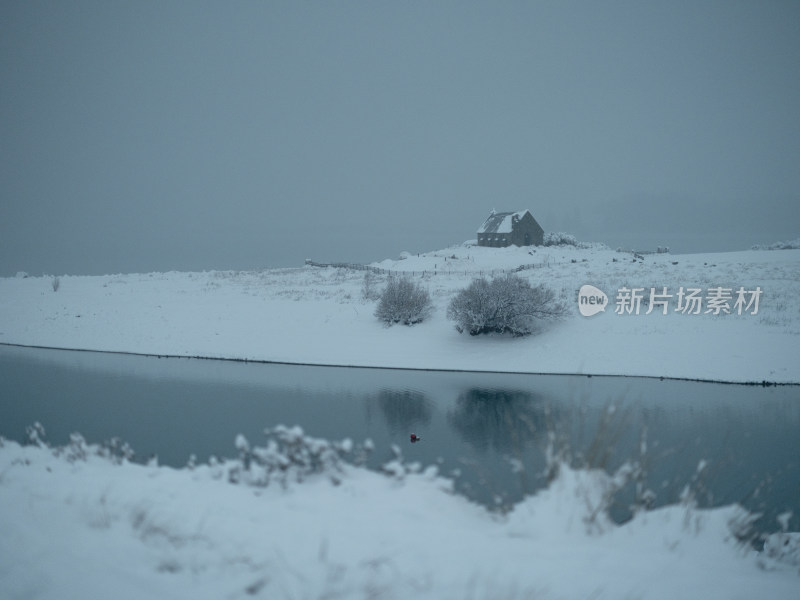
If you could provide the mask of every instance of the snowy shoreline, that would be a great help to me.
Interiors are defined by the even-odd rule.
[[[0,279],[0,343],[25,346],[308,365],[350,366],[424,370],[627,376],[753,384],[800,384],[798,341],[800,334],[800,250],[754,251],[689,255],[654,254],[638,257],[600,247],[486,248],[465,244],[437,251],[374,263],[373,291],[380,289],[389,273],[410,274],[430,290],[434,306],[433,317],[418,325],[385,327],[374,316],[375,300],[364,296],[365,270],[305,267],[245,272],[157,273],[97,276],[24,277]],[[570,313],[563,321],[546,325],[539,334],[523,338],[460,335],[446,317],[447,302],[475,277],[514,272],[534,283],[546,283],[567,303]],[[577,289],[588,283],[607,292],[611,304],[620,288],[668,290],[673,304],[664,315],[660,309],[650,312],[646,297],[639,314],[616,314],[613,303],[605,311],[588,318],[577,313]],[[763,290],[756,312],[738,314],[731,302],[730,314],[684,314],[676,311],[677,294],[684,289],[710,290],[715,288]]]
[[[742,381],[732,381],[670,376],[612,374],[562,373],[523,371],[502,371],[446,368],[432,368],[381,366],[366,366],[357,364],[319,363],[294,362],[240,358],[142,353],[125,351],[100,350],[5,343],[0,341],[2,347],[89,353],[164,359],[183,359],[203,361],[217,361],[273,365],[284,365],[304,367],[320,367],[344,369],[373,369],[380,370],[455,373],[467,373],[501,375],[528,375],[562,377],[613,378],[625,378],[719,384],[724,385],[766,387],[800,386],[800,382]]]
[[[452,482],[440,477],[436,469],[393,460],[379,474],[338,460],[334,453],[358,452],[350,440],[335,443],[304,437],[300,428],[277,428],[283,440],[258,449],[239,436],[236,443],[240,458],[174,468],[128,462],[124,447],[91,444],[76,433],[67,446],[51,447],[36,434],[26,446],[0,439],[0,535],[0,569],[5,589],[14,597],[69,598],[102,595],[112,588],[118,598],[319,597],[355,598],[388,597],[449,598],[609,597],[670,598],[793,597],[797,589],[800,537],[785,531],[768,536],[763,552],[752,549],[747,541],[753,517],[737,506],[699,509],[690,490],[680,504],[640,512],[624,525],[613,524],[606,513],[610,496],[630,476],[625,465],[612,475],[599,470],[576,470],[560,463],[549,487],[515,505],[507,514],[492,513],[452,492]],[[307,451],[320,458],[320,468],[308,460]]]

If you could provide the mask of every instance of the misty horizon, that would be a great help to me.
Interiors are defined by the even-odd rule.
[[[85,275],[153,271],[241,270],[302,265],[304,260],[366,263],[445,248],[472,239],[490,211],[530,210],[546,232],[567,232],[584,241],[631,249],[669,248],[676,253],[742,250],[800,237],[800,4],[789,2],[711,2],[428,3],[244,4],[187,3],[114,5],[89,0],[66,4],[6,3],[0,9],[0,277],[17,273]]]

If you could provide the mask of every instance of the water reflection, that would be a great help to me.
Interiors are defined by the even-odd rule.
[[[459,394],[453,407],[447,414],[447,422],[480,457],[479,461],[461,460],[474,471],[478,483],[494,501],[513,501],[542,487],[550,476],[546,456],[548,451],[577,467],[613,470],[628,460],[644,460],[644,456],[638,456],[646,426],[639,414],[637,419],[632,410],[612,401],[603,407],[584,402],[559,403],[552,396],[530,390],[473,387]],[[478,492],[469,489],[470,495],[477,496]],[[486,469],[489,464],[495,469]]]
[[[768,529],[780,512],[794,511],[793,527],[800,524],[800,387],[764,388],[633,379],[418,372],[249,364],[0,348],[0,436],[22,441],[26,427],[41,420],[51,444],[65,444],[71,432],[80,431],[89,441],[98,442],[117,436],[132,445],[139,458],[157,454],[162,465],[183,466],[192,453],[202,462],[210,456],[235,456],[234,439],[239,432],[258,445],[267,426],[300,424],[309,435],[330,439],[373,440],[376,449],[369,465],[376,467],[392,457],[391,445],[400,445],[406,461],[440,465],[444,474],[460,468],[459,487],[473,499],[490,505],[498,496],[511,503],[543,486],[544,447],[553,441],[576,465],[613,470],[626,460],[640,460],[647,470],[647,484],[656,492],[658,505],[676,501],[683,487],[695,477],[699,462],[704,461],[702,504],[743,503],[748,509],[763,512]],[[408,442],[412,432],[422,436],[419,445]]]
[[[456,401],[454,409],[448,412],[448,421],[463,437],[466,441],[477,449],[483,451],[490,449],[499,452],[521,452],[529,442],[545,434],[549,409],[543,397],[535,392],[516,390],[472,388],[460,394]]]
[[[377,406],[382,414],[391,432],[398,434],[408,434],[430,424],[433,413],[433,402],[420,391],[406,389],[382,389],[374,396],[367,396],[365,403],[366,411],[371,412],[373,406]]]

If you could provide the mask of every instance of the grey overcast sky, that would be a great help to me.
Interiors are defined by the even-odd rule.
[[[242,269],[303,264],[303,259],[366,262],[437,249],[472,238],[490,210],[530,209],[546,231],[568,231],[584,240],[640,249],[666,245],[676,252],[742,249],[800,236],[800,2],[794,0],[526,1],[203,2],[199,1],[4,1],[0,2],[0,274],[90,274],[166,270]]]

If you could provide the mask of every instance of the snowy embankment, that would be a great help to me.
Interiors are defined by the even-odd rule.
[[[689,492],[682,504],[641,513],[623,526],[612,525],[604,510],[616,478],[598,471],[575,471],[562,465],[549,488],[515,506],[508,514],[494,514],[450,492],[450,484],[431,468],[423,470],[395,459],[381,475],[326,455],[335,445],[304,437],[299,429],[283,429],[283,443],[251,449],[244,439],[237,440],[240,459],[178,469],[128,463],[117,449],[90,445],[77,435],[67,447],[52,449],[41,443],[24,446],[0,439],[0,575],[4,598],[104,598],[112,589],[114,598],[418,598],[422,599],[611,598],[671,599],[678,598],[795,598],[799,584],[800,544],[799,534],[779,533],[768,538],[764,552],[753,551],[745,541],[749,515],[735,506],[702,511],[694,506]],[[335,446],[339,453],[353,453],[356,447],[347,441]]]
[[[156,273],[102,276],[59,276],[56,292],[53,277],[0,278],[0,343],[164,355],[213,357],[311,364],[487,371],[652,376],[739,382],[800,383],[800,250],[756,251],[690,255],[651,254],[640,257],[600,248],[482,248],[467,244],[373,265],[391,272],[411,272],[429,288],[435,305],[431,319],[412,327],[385,327],[374,318],[375,301],[363,298],[364,270],[307,267],[251,272]],[[451,297],[477,276],[513,270],[521,266],[533,267],[518,272],[524,278],[549,285],[566,301],[571,313],[565,320],[545,327],[541,334],[524,338],[460,335],[445,315]],[[577,312],[577,292],[586,283],[606,292],[610,303],[606,311],[587,318]],[[639,313],[616,314],[615,303],[619,288],[642,288],[644,298]],[[707,296],[713,288],[730,289],[729,314],[707,313]],[[704,302],[698,315],[679,311],[679,290],[699,289]],[[737,315],[736,290],[761,290],[757,310],[751,305]],[[660,304],[647,315],[650,290],[669,294],[666,316]],[[379,289],[387,275],[378,273],[372,287]]]

